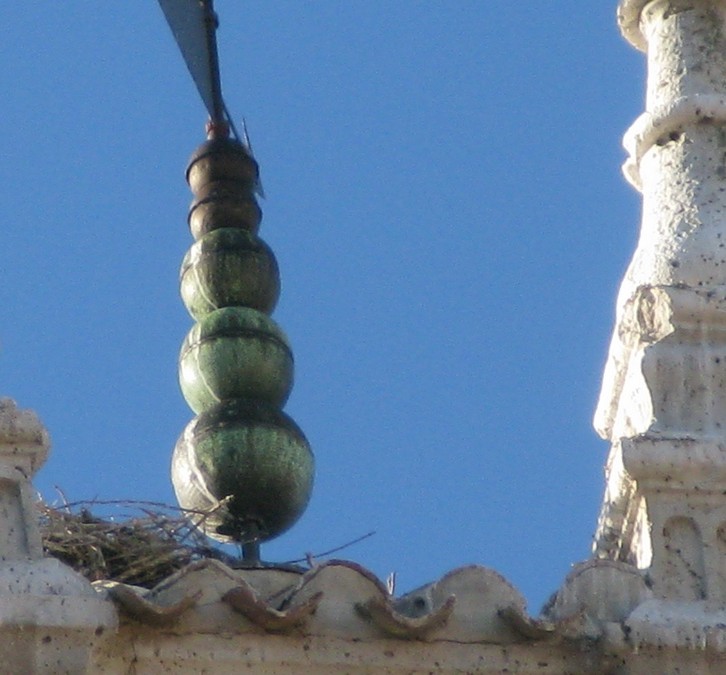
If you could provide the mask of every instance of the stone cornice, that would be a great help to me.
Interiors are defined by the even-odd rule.
[[[640,30],[640,17],[641,13],[645,7],[652,0],[622,0],[619,5],[617,11],[617,16],[618,24],[623,35],[633,46],[640,50],[645,51],[648,46]]]
[[[629,156],[623,167],[623,172],[630,183],[638,190],[642,190],[642,181],[640,175],[640,162],[644,155],[655,145],[663,145],[669,142],[679,140],[680,136],[688,126],[699,124],[713,124],[722,125],[726,123],[726,96],[711,94],[694,94],[687,97],[681,97],[665,105],[644,113],[636,120],[624,136],[623,144]]]

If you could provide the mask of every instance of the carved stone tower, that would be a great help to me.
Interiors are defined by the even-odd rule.
[[[632,562],[647,570],[656,599],[688,602],[710,613],[726,608],[726,65],[725,2],[717,0],[622,0],[618,18],[623,33],[632,44],[648,54],[647,108],[624,137],[629,157],[624,168],[627,178],[644,195],[641,237],[621,287],[617,305],[617,317],[595,422],[598,432],[612,443],[607,469],[608,481],[595,547],[597,556]]]

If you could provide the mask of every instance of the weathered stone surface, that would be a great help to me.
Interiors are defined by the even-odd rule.
[[[556,595],[553,603],[546,614],[555,621],[561,622],[583,612],[594,622],[601,625],[608,622],[621,622],[628,618],[635,609],[653,596],[644,579],[644,574],[633,566],[613,561],[601,560],[591,560],[575,566]]]
[[[639,32],[648,40],[649,70],[646,111],[625,136],[630,158],[625,166],[626,174],[643,193],[643,216],[640,240],[622,284],[617,303],[617,328],[613,337],[595,424],[602,435],[614,439],[644,430],[628,427],[629,408],[640,405],[641,389],[630,383],[628,373],[635,374],[640,352],[646,349],[647,337],[633,321],[646,297],[637,298],[639,289],[663,288],[700,290],[718,295],[726,280],[726,247],[723,216],[726,212],[726,193],[721,188],[725,180],[724,163],[726,108],[726,61],[723,32],[723,9],[720,3],[706,0],[695,2],[652,2],[642,14],[643,2],[632,1],[623,3],[620,10],[632,15],[628,25],[639,25],[634,17],[641,16]],[[707,343],[716,338],[715,350],[720,350],[717,334],[704,336]],[[701,320],[704,330],[710,322]],[[695,315],[690,323],[700,321]]]
[[[88,672],[92,649],[116,626],[117,620],[113,605],[98,595],[88,581],[57,560],[44,557],[38,528],[30,479],[45,459],[50,445],[48,434],[34,413],[20,410],[11,399],[0,399],[0,671],[11,675],[77,673]]]
[[[726,254],[726,45],[723,4],[712,0],[639,2],[634,0],[622,2],[619,17],[626,35],[642,48],[647,41],[649,69],[646,110],[625,137],[630,156],[625,173],[643,193],[643,217],[640,241],[622,284],[618,300],[617,321],[595,421],[599,432],[612,442],[607,493],[598,533],[598,554],[635,562],[639,567],[649,567],[655,594],[665,597],[672,593],[726,598],[714,569],[717,557],[708,553],[718,549],[718,525],[703,522],[706,512],[719,511],[717,492],[726,489],[726,453],[721,449],[726,439],[723,425],[726,418]],[[674,540],[689,542],[690,562],[673,562]],[[694,583],[674,573],[678,566],[694,567],[690,579],[710,577],[711,582]]]
[[[385,587],[373,574],[356,564],[339,561],[330,561],[312,569],[301,579],[299,587],[293,595],[298,602],[304,601],[322,592],[322,596],[315,614],[305,628],[305,635],[327,635],[359,640],[372,640],[386,637],[386,631],[358,611],[358,606],[362,606],[374,599],[382,600],[389,596]]]
[[[412,592],[402,597],[396,604],[399,611],[413,616],[434,611],[452,598],[456,598],[452,612],[447,621],[428,635],[429,639],[452,639],[465,642],[485,642],[506,643],[522,641],[523,635],[514,629],[510,623],[502,618],[501,612],[506,609],[512,609],[524,615],[526,604],[520,593],[498,573],[485,567],[473,565],[454,570],[435,583]]]
[[[619,292],[616,321],[595,422],[597,430],[612,443],[607,469],[607,486],[597,534],[596,555],[635,564],[641,572],[591,565],[570,576],[555,602],[554,614],[566,615],[579,609],[596,618],[603,645],[622,656],[624,673],[715,673],[723,671],[726,616],[726,348],[726,6],[719,0],[624,0],[618,15],[625,36],[649,55],[646,110],[624,137],[629,156],[624,169],[627,178],[644,194],[641,236]]]
[[[269,628],[259,620],[259,613],[248,615],[236,609],[234,601],[229,602],[229,596],[241,589],[257,601],[257,609],[264,607],[269,614],[275,615],[297,584],[301,574],[279,569],[233,570],[215,560],[206,560],[193,564],[182,570],[143,595],[143,600],[159,609],[186,606],[170,623],[174,631],[185,633],[248,632],[265,633]],[[147,616],[132,612],[126,615],[153,625],[156,621],[143,621]]]
[[[0,458],[6,458],[6,463],[12,463],[13,468],[19,468],[28,479],[40,468],[47,458],[50,446],[50,440],[46,430],[34,412],[29,410],[20,410],[11,398],[0,398]]]
[[[183,674],[238,675],[241,671],[260,675],[463,675],[469,673],[480,675],[501,675],[506,672],[521,675],[581,675],[615,673],[612,669],[598,669],[592,655],[586,650],[547,645],[492,645],[396,640],[357,641],[327,636],[288,636],[247,634],[233,637],[228,634],[179,636],[155,631],[125,629],[117,641],[97,653],[93,673],[122,675],[131,672],[136,675]]]

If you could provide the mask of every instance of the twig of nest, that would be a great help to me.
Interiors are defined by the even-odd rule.
[[[195,561],[206,558],[215,558],[234,564],[235,559],[210,546],[205,536],[194,526],[208,514],[191,513],[165,505],[149,502],[118,501],[114,502],[78,502],[55,508],[41,502],[37,506],[39,512],[41,535],[46,553],[59,559],[90,580],[111,580],[148,588],[152,587],[176,571]],[[101,504],[125,509],[126,513],[120,518],[104,519],[92,515],[91,508]]]
[[[213,512],[188,511],[161,503],[126,500],[102,501],[65,502],[61,507],[54,507],[42,502],[37,503],[42,541],[47,555],[57,558],[91,581],[106,580],[151,588],[178,570],[195,561],[210,558],[218,559],[231,567],[240,567],[240,560],[212,546],[199,527]],[[345,544],[317,554],[308,553],[304,558],[280,564],[284,567],[306,561],[310,568],[316,564],[315,559],[335,553],[372,536],[376,533],[370,532]],[[112,508],[117,514],[111,518],[98,518],[90,509],[98,507]],[[226,505],[223,499],[219,507]]]

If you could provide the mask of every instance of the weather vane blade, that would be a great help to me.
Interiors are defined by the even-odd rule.
[[[165,16],[210,117],[207,129],[210,138],[217,136],[228,137],[230,130],[235,139],[242,144],[251,157],[252,151],[245,123],[243,130],[244,134],[241,138],[222,98],[216,36],[218,22],[213,5],[213,0],[157,0]],[[264,190],[258,176],[255,189],[260,196],[264,197]]]
[[[212,123],[218,124],[227,122],[227,117],[221,93],[220,74],[218,61],[216,37],[217,19],[213,7],[213,0],[158,0],[205,106],[209,113]]]

